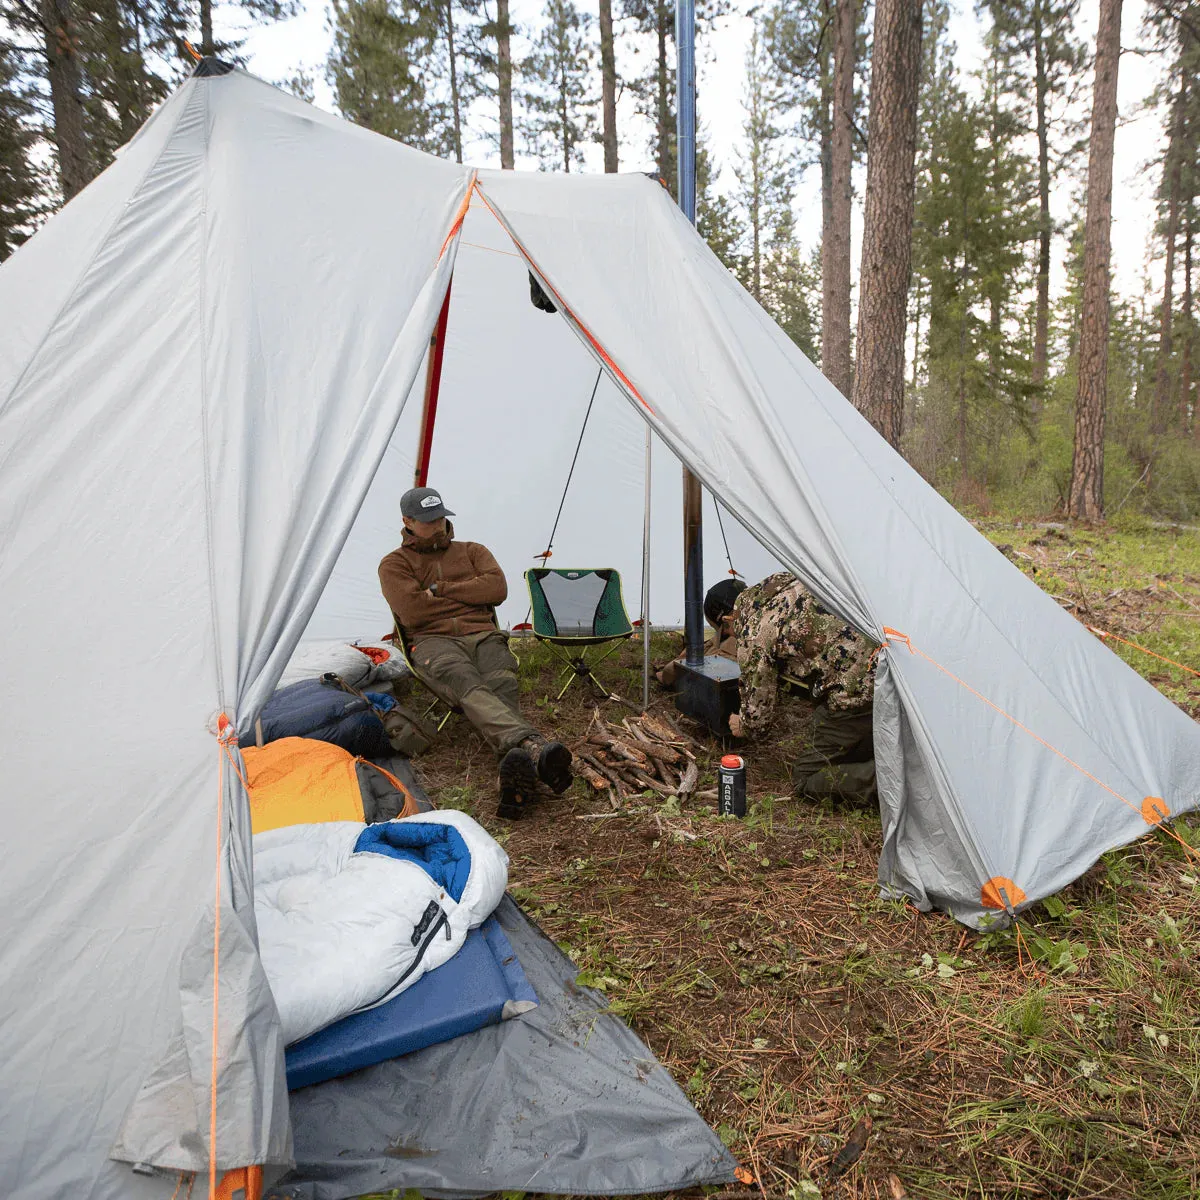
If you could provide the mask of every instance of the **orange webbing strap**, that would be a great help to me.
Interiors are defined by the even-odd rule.
[[[909,636],[885,626],[883,632],[888,643],[896,642],[906,645],[911,653],[924,659],[942,673],[1079,772],[1127,806],[1150,825],[1160,827],[1191,855],[1200,857],[1200,853],[1173,830],[1162,824],[1170,814],[1170,808],[1161,797],[1145,797],[1140,806],[1135,804],[1056,747],[913,644]]]
[[[453,224],[442,245],[438,258],[440,262],[451,242],[461,229],[470,205],[470,201],[476,187],[477,172],[473,171],[462,202],[456,214]]]
[[[356,761],[377,771],[390,781],[405,797],[404,805],[399,815],[401,818],[417,814],[420,810],[416,799],[403,782],[389,771],[375,763],[360,757]]]
[[[1143,653],[1195,676],[1200,677],[1200,671],[1150,650],[1130,640],[1110,632],[1102,630],[1094,626],[1086,625],[1087,629],[1101,639],[1106,641],[1110,639],[1126,645]]]

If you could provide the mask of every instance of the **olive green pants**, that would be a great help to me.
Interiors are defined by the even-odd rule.
[[[421,638],[410,655],[418,678],[446,703],[459,710],[497,754],[502,754],[536,732],[521,714],[519,705],[518,664],[508,645],[508,637],[496,630],[462,637],[430,636]]]
[[[793,784],[797,795],[813,799],[841,799],[867,803],[875,797],[876,789],[872,721],[870,708],[849,711],[831,710],[824,704],[815,711],[810,745],[793,766]]]

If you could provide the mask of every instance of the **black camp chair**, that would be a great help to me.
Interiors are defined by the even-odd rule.
[[[618,650],[622,641],[631,637],[634,631],[625,607],[619,571],[609,568],[580,570],[537,568],[526,571],[525,577],[530,596],[533,636],[555,649],[567,664],[563,674],[568,677],[559,694],[559,700],[576,679],[587,678],[600,690],[608,694],[595,677],[594,668]],[[587,650],[614,642],[608,651],[588,661]]]

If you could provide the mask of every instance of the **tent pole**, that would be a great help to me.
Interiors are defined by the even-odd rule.
[[[645,433],[644,514],[642,576],[642,612],[643,664],[643,712],[648,710],[650,702],[651,639],[650,605],[650,560],[651,502],[652,431],[647,423]]]
[[[414,487],[425,487],[427,482],[435,420],[440,388],[452,283],[452,277],[430,342],[423,407],[418,442],[418,450],[414,478]]]
[[[677,79],[677,143],[679,204],[688,220],[695,225],[696,146],[695,141],[695,0],[678,0],[676,7]],[[695,666],[704,662],[703,571],[702,546],[702,489],[699,479],[685,467],[683,473],[684,511],[684,599],[686,663]]]

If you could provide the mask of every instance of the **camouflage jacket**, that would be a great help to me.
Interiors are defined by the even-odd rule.
[[[813,697],[833,710],[854,710],[869,707],[873,698],[876,643],[854,631],[845,621],[826,610],[794,575],[779,572],[740,593],[736,603],[734,625],[740,669],[741,720],[745,737],[763,736],[770,728],[777,709],[780,675],[810,685]]]

